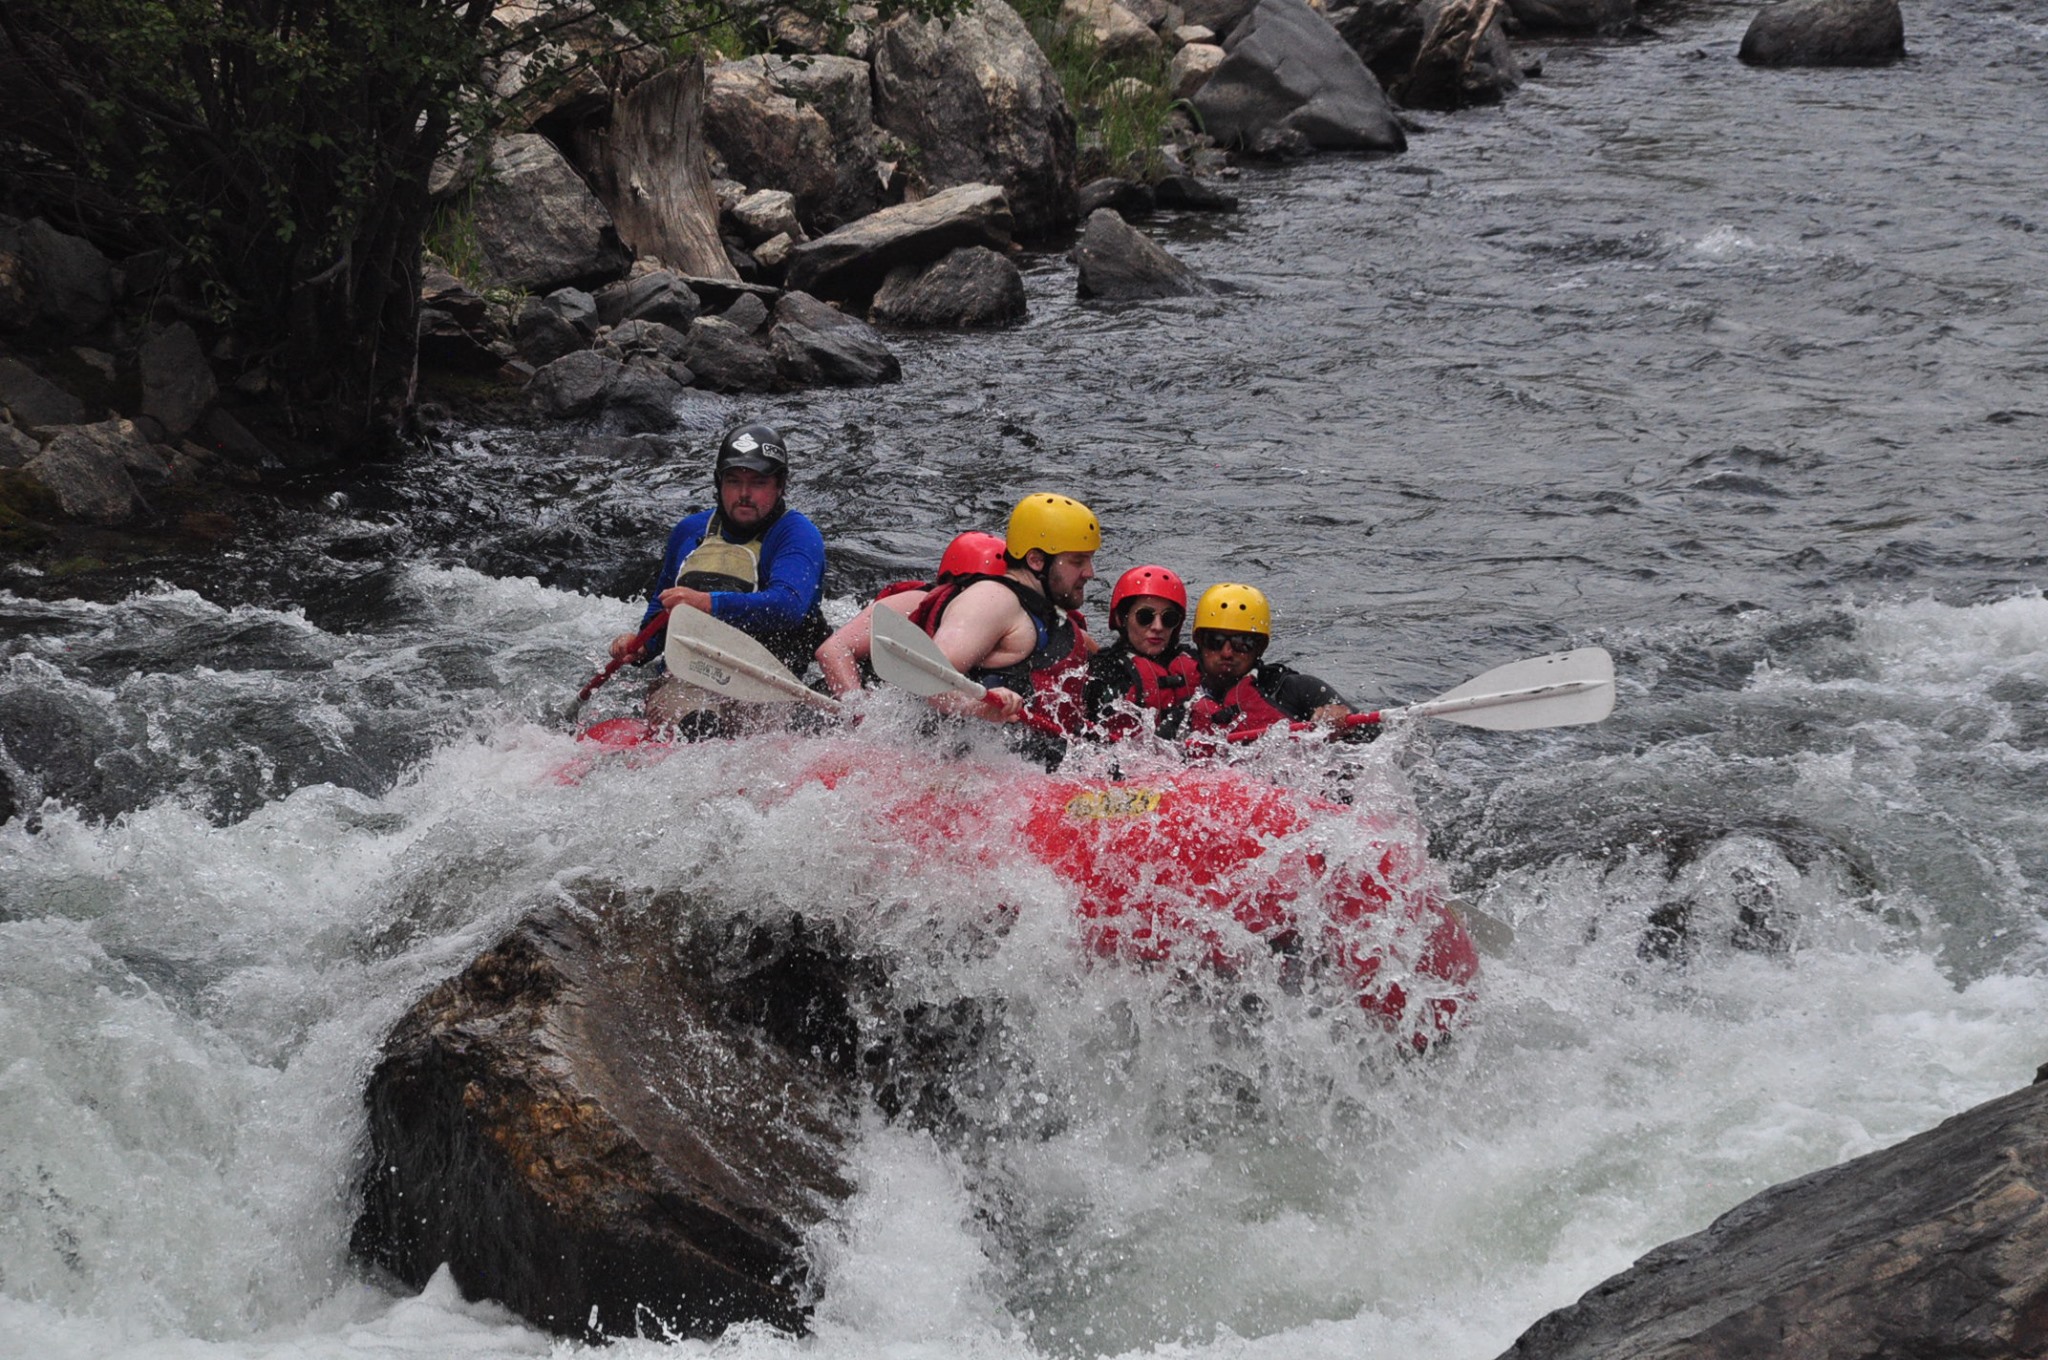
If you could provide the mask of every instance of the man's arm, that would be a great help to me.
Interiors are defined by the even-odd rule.
[[[1262,676],[1261,693],[1292,720],[1328,722],[1354,711],[1332,687],[1316,677],[1276,667],[1270,678]]]
[[[978,582],[957,594],[945,610],[934,642],[956,669],[967,675],[992,663],[1006,664],[1029,654],[1036,635],[1030,619],[1008,588],[994,581]],[[998,721],[1011,721],[1022,712],[1024,697],[1001,686],[989,688],[996,704],[980,703],[970,709],[943,696],[933,702],[938,707],[958,712],[971,711]],[[1020,626],[1029,634],[1021,651],[1016,647],[1013,635]]]
[[[869,659],[872,653],[872,622],[874,610],[878,607],[891,609],[906,616],[911,615],[929,592],[918,590],[909,590],[872,602],[830,636],[816,651],[814,656],[829,689],[835,696],[844,697],[862,688],[859,662]]]

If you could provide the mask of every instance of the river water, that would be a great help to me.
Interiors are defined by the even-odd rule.
[[[593,881],[829,915],[896,957],[911,992],[1001,996],[1042,1117],[970,1151],[872,1118],[853,1156],[858,1196],[811,1244],[823,1287],[810,1340],[748,1330],[685,1351],[744,1357],[1490,1357],[1547,1310],[1772,1183],[1891,1143],[2031,1079],[2048,1010],[2048,452],[2048,26],[2029,5],[1907,5],[1909,62],[1887,71],[1755,73],[1734,61],[1747,6],[1661,9],[1654,37],[1548,48],[1547,73],[1499,110],[1433,116],[1398,160],[1331,158],[1245,174],[1239,215],[1164,223],[1161,239],[1234,293],[1130,308],[1079,306],[1064,259],[1032,262],[1030,322],[1000,334],[902,339],[906,381],[884,390],[692,404],[680,439],[458,429],[430,455],[306,491],[227,554],[72,582],[0,577],[0,767],[22,808],[0,834],[0,1350],[49,1357],[504,1357],[573,1350],[437,1282],[417,1297],[363,1274],[345,1254],[364,1150],[360,1089],[388,1025],[525,911]],[[1276,991],[1260,1024],[1223,1023],[1169,978],[1078,964],[1068,900],[1028,864],[892,867],[852,798],[749,799],[787,756],[708,744],[647,770],[604,763],[576,786],[548,779],[573,746],[552,714],[626,624],[665,527],[704,495],[706,433],[744,414],[785,425],[800,463],[793,496],[827,531],[836,609],[1037,488],[1081,494],[1103,517],[1108,572],[1145,560],[1265,586],[1277,603],[1276,649],[1363,701],[1422,699],[1516,656],[1597,643],[1617,657],[1620,707],[1602,726],[1515,735],[1420,727],[1366,749],[1363,796],[1418,815],[1455,890],[1516,932],[1486,963],[1475,1021],[1423,1062]],[[976,912],[997,891],[1021,911],[1006,940],[955,957],[903,922]],[[622,681],[591,712],[623,711]]]

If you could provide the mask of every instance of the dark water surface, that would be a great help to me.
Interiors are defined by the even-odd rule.
[[[1159,239],[1232,293],[1124,308],[1077,303],[1066,259],[1029,261],[1030,320],[995,334],[897,337],[906,380],[886,389],[693,402],[679,437],[469,429],[419,457],[321,488],[218,560],[158,563],[104,603],[58,599],[50,582],[0,577],[0,769],[26,810],[0,836],[0,1202],[32,1229],[0,1245],[0,1321],[69,1354],[242,1340],[264,1354],[367,1354],[427,1338],[447,1353],[529,1354],[546,1343],[435,1294],[406,1314],[344,1261],[361,1075],[389,1019],[519,909],[591,865],[815,897],[862,863],[858,833],[741,818],[662,832],[647,803],[745,782],[740,755],[695,754],[658,782],[533,793],[566,742],[544,719],[594,667],[677,515],[704,501],[711,433],[743,415],[783,425],[799,462],[792,499],[825,528],[836,602],[926,568],[949,537],[1043,488],[1085,498],[1105,522],[1104,581],[1141,560],[1264,586],[1277,605],[1276,649],[1363,701],[1422,699],[1513,657],[1589,643],[1615,652],[1622,705],[1601,727],[1503,737],[1442,727],[1372,749],[1415,799],[1451,882],[1518,931],[1474,1038],[1429,1074],[1363,1079],[1300,1032],[1256,1062],[1157,1022],[1158,1091],[1198,1090],[1221,1067],[1260,1092],[1270,1123],[1219,1126],[1189,1102],[1073,1108],[1071,1133],[989,1155],[1026,1229],[987,1230],[967,1173],[900,1130],[875,1130],[862,1159],[863,1206],[829,1244],[823,1355],[1114,1354],[1173,1341],[1225,1355],[1485,1355],[1628,1259],[1774,1181],[1892,1141],[2028,1078],[2048,997],[2048,187],[2048,20],[2035,6],[1907,5],[1908,62],[1882,71],[1752,72],[1733,59],[1750,7],[1684,4],[1654,12],[1655,36],[1547,48],[1546,72],[1501,109],[1426,117],[1406,156],[1247,169],[1240,214],[1164,221]],[[1084,1086],[1085,1044],[1047,1019],[1035,1060]],[[1057,984],[1036,982],[1012,999],[1053,1014]],[[219,1268],[185,1265],[194,1234]]]

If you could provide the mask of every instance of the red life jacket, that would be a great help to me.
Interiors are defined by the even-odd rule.
[[[1229,738],[1246,738],[1273,725],[1290,721],[1289,715],[1269,701],[1256,684],[1261,672],[1256,667],[1250,673],[1235,683],[1222,699],[1216,699],[1198,685],[1196,696],[1188,708],[1188,729],[1191,735],[1211,735]]]
[[[878,601],[896,595],[917,591],[932,589],[932,583],[918,580],[907,580],[893,583],[882,588],[873,599]]]
[[[1167,737],[1177,734],[1184,707],[1198,691],[1199,677],[1197,658],[1179,647],[1163,662],[1138,655],[1121,638],[1091,657],[1082,699],[1088,725],[1085,735],[1097,741],[1114,742],[1151,730]]]
[[[1134,655],[1133,660],[1138,679],[1138,686],[1128,697],[1141,707],[1161,710],[1187,703],[1200,692],[1198,658],[1183,649],[1170,656],[1165,666],[1150,658]]]
[[[1025,699],[1025,716],[1076,733],[1083,724],[1081,696],[1089,653],[1084,642],[1086,623],[1081,611],[1072,610],[1061,620],[1051,600],[1005,576],[981,575],[963,577],[935,586],[910,617],[929,635],[936,637],[945,609],[967,586],[990,580],[1001,582],[1015,595],[1032,620],[1039,642],[1032,652],[1021,660],[999,669],[976,669],[968,675],[985,686],[1010,688]]]

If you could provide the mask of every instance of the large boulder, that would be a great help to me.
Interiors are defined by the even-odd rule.
[[[630,261],[613,226],[611,216],[555,147],[538,134],[516,133],[495,140],[490,173],[476,186],[471,202],[477,240],[493,276],[506,287],[541,294],[562,286],[592,283],[618,275]]]
[[[1899,61],[1905,54],[1903,15],[1897,0],[1779,0],[1760,9],[1742,39],[1738,55],[1746,63],[1763,66],[1877,66]]]
[[[699,317],[688,330],[685,360],[698,386],[718,391],[774,391],[786,385],[780,365],[766,340],[754,334],[752,330],[721,317]]]
[[[1507,0],[1508,7],[1520,28],[1528,34],[1588,34],[1617,32],[1633,20],[1636,12],[1635,0]]]
[[[185,322],[176,322],[151,334],[138,351],[142,395],[142,413],[160,422],[171,435],[182,436],[193,429],[218,395],[218,387],[210,365],[196,333]]]
[[[569,1337],[709,1337],[743,1321],[802,1331],[809,1293],[804,1236],[852,1192],[839,1167],[851,1133],[855,1029],[823,957],[797,928],[693,929],[687,904],[662,901],[554,909],[533,917],[415,1005],[387,1037],[366,1094],[371,1152],[353,1248],[417,1289],[445,1262],[465,1296],[497,1300],[537,1326]]]
[[[0,358],[0,405],[21,425],[28,427],[52,427],[79,423],[85,418],[86,408],[80,399],[16,358]]]
[[[1221,142],[1261,153],[1301,148],[1392,151],[1405,149],[1405,137],[1381,86],[1359,57],[1323,16],[1299,0],[1262,0],[1226,42],[1227,55],[1192,99],[1207,132]]]
[[[1257,0],[1179,0],[1185,24],[1208,28],[1216,39],[1227,38],[1232,32],[1254,9]]]
[[[904,265],[892,270],[875,296],[871,317],[877,322],[904,327],[972,327],[1002,325],[1021,319],[1026,312],[1026,294],[1020,271],[1006,255],[978,246],[956,250],[930,265]]]
[[[707,146],[723,161],[727,174],[751,187],[783,189],[795,197],[798,214],[809,230],[826,231],[869,213],[882,203],[882,183],[878,171],[868,64],[837,56],[782,57],[758,56],[709,67],[704,121]]]
[[[2036,1357],[2048,1352],[2048,1084],[2037,1084],[1972,1109],[1898,1145],[1769,1189],[1725,1214],[1701,1232],[1655,1249],[1626,1271],[1533,1325],[1500,1360],[1842,1360],[1847,1357]]]
[[[902,264],[928,264],[959,248],[976,245],[1003,251],[1010,243],[1014,223],[1005,190],[991,184],[967,184],[948,189],[924,199],[887,208],[792,249],[785,278],[789,287],[823,298],[860,304],[870,298],[891,270]]]
[[[161,479],[162,462],[131,421],[116,419],[93,424],[59,428],[37,456],[28,461],[25,471],[51,495],[65,518],[102,527],[129,524],[147,512],[130,470],[148,470],[153,479]]]
[[[862,386],[897,381],[901,374],[900,362],[872,326],[806,294],[794,291],[785,293],[776,303],[768,340],[783,377],[791,386]]]
[[[676,405],[685,390],[673,377],[642,366],[629,366],[614,357],[587,349],[564,355],[540,367],[528,385],[528,398],[540,414],[557,420],[604,417],[608,423],[630,434],[668,430],[678,423]]]
[[[0,216],[0,330],[22,330],[37,326],[59,335],[81,335],[97,329],[111,315],[115,294],[114,266],[87,240],[59,231],[40,218],[25,222]]]
[[[916,171],[931,188],[993,183],[1005,189],[1019,235],[1038,239],[1070,225],[1076,218],[1077,129],[1056,74],[1017,13],[1001,0],[979,0],[950,19],[921,19],[902,14],[876,32],[872,49],[874,112],[877,124],[913,149]]]
[[[1216,288],[1107,208],[1092,212],[1073,251],[1079,274],[1079,296],[1110,301],[1122,301],[1214,294]]]

